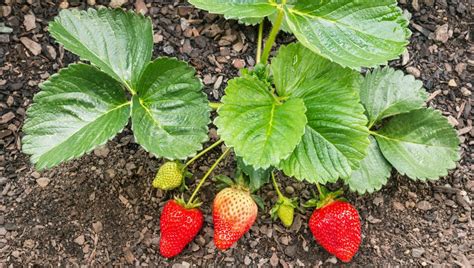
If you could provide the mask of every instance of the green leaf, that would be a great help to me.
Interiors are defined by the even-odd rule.
[[[390,176],[392,167],[385,159],[381,152],[375,139],[369,135],[370,143],[367,156],[361,161],[359,169],[353,171],[350,178],[344,182],[350,186],[351,191],[355,191],[361,194],[367,193],[372,193],[381,189],[381,187],[387,183],[387,180]]]
[[[194,154],[202,148],[202,143],[208,140],[207,126],[210,122],[210,110],[206,96],[201,90],[202,84],[195,76],[195,70],[184,62],[169,58],[159,58],[148,65],[138,85],[138,92],[132,99],[132,127],[136,141],[148,151],[159,157],[164,157],[170,159],[184,159]]]
[[[254,192],[258,190],[270,180],[271,168],[265,169],[256,169],[254,168],[250,165],[246,165],[242,159],[241,157],[237,157],[237,165],[240,170],[249,177],[249,187],[251,192]]]
[[[222,100],[223,105],[219,109],[215,123],[218,128],[218,133],[229,147],[233,147],[236,155],[242,157],[245,163],[252,166],[265,169],[272,165],[276,165],[283,159],[289,156],[301,139],[307,122],[305,114],[306,109],[302,100],[296,98],[282,102],[278,101],[265,83],[252,76],[246,76],[230,80],[226,89],[226,94]]]
[[[441,176],[445,176],[449,173],[446,170],[456,168],[456,161],[460,160],[459,149],[459,139],[454,129],[442,115],[439,111],[424,108],[392,117],[380,130],[375,133],[375,137],[384,156],[401,174],[405,174],[409,177],[416,180],[436,179]]]
[[[395,0],[361,0],[357,1],[351,0],[299,0],[297,4],[292,7],[287,5],[284,9],[286,21],[291,31],[301,43],[315,52],[345,67],[356,69],[360,67],[370,67],[384,64],[389,60],[397,58],[404,51],[411,33],[407,27],[409,23],[404,17]]]
[[[105,143],[123,129],[128,122],[130,111],[130,104],[127,100],[121,84],[93,66],[81,64],[72,64],[67,68],[63,69],[41,85],[42,91],[35,95],[33,104],[28,110],[26,122],[23,128],[25,135],[23,139],[23,151],[31,155],[31,161],[40,169],[52,167],[64,161],[78,157],[92,150],[97,146]]]
[[[305,132],[301,141],[290,156],[278,165],[289,176],[293,176],[300,180],[305,179],[310,182],[316,182],[325,183],[329,181],[334,182],[340,177],[349,177],[353,168],[357,168],[359,163],[364,157],[369,143],[366,125],[367,120],[362,106],[359,102],[358,90],[360,75],[356,72],[333,63],[319,56],[300,44],[293,44],[281,48],[277,56],[272,62],[272,70],[277,91],[281,95],[288,95],[292,98],[302,98],[307,109],[306,115],[308,119]]]
[[[98,10],[90,9],[86,11],[81,11],[74,9],[62,10],[58,16],[49,25],[49,30],[52,36],[68,50],[80,56],[82,60],[87,60],[117,80],[122,82],[135,89],[141,74],[147,63],[151,60],[153,45],[153,36],[151,20],[141,15],[131,12],[126,12],[119,9],[111,9],[103,8]]]
[[[365,107],[369,118],[369,127],[385,118],[402,113],[421,108],[424,106],[427,94],[423,88],[422,82],[409,75],[405,75],[401,72],[388,67],[381,69],[376,69],[366,75],[361,86],[360,94],[362,103]]]
[[[255,24],[262,20],[263,18],[276,12],[277,8],[275,4],[273,4],[268,0],[189,0],[189,2],[198,8],[209,11],[211,13],[219,14],[223,15],[227,19],[235,19],[240,20],[245,23]]]

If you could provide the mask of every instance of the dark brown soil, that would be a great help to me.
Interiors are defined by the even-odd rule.
[[[1,3],[0,22],[13,29],[13,33],[0,33],[0,265],[13,267],[31,265],[142,265],[184,267],[195,266],[279,266],[283,267],[333,265],[340,263],[316,244],[306,225],[311,210],[299,213],[293,226],[287,231],[280,223],[271,221],[268,211],[276,198],[270,184],[259,192],[266,203],[266,211],[259,211],[259,218],[248,234],[233,248],[225,252],[217,251],[212,241],[212,223],[210,205],[216,189],[209,182],[202,194],[205,227],[190,246],[175,259],[165,260],[157,253],[160,208],[173,194],[154,190],[149,186],[160,161],[152,157],[134,142],[130,127],[104,147],[91,154],[38,174],[20,150],[21,130],[26,110],[38,89],[37,85],[62,67],[78,59],[60,48],[46,32],[47,24],[59,11],[59,1],[6,0]],[[407,55],[391,65],[420,77],[431,94],[429,105],[442,110],[459,132],[462,143],[462,159],[448,177],[435,182],[415,182],[394,173],[387,186],[377,193],[363,196],[348,193],[347,198],[359,208],[363,223],[363,241],[359,252],[350,264],[354,266],[454,266],[471,267],[474,263],[474,243],[471,201],[474,197],[472,106],[473,54],[472,8],[467,0],[400,0],[401,6],[412,14],[411,27],[413,34]],[[155,55],[171,55],[191,62],[204,82],[210,100],[220,100],[227,80],[237,75],[239,65],[252,66],[254,61],[256,30],[192,8],[185,2],[174,0],[146,0],[147,12],[153,19],[156,34]],[[311,185],[280,177],[288,193],[299,193],[302,200],[310,196]],[[194,177],[190,181],[190,188],[219,154],[222,148],[218,148],[193,166]],[[36,56],[19,40],[26,36],[42,47]],[[232,175],[234,166],[230,157],[217,172]],[[69,0],[69,7],[87,8],[91,1]],[[26,30],[24,22],[26,14],[34,14],[33,29]],[[292,36],[280,35],[279,44],[293,41]],[[108,5],[108,1],[97,0],[96,6],[100,4]],[[215,130],[211,129],[211,140],[216,140]],[[135,8],[130,2],[122,7]],[[443,24],[447,24],[447,31],[443,31]]]

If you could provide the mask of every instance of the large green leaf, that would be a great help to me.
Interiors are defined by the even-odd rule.
[[[208,11],[212,13],[224,15],[225,18],[230,19],[237,19],[247,24],[255,24],[265,17],[274,13],[277,11],[276,5],[271,3],[273,1],[265,0],[189,0],[190,3],[197,7]]]
[[[136,141],[148,151],[158,156],[173,159],[184,159],[202,148],[202,143],[208,139],[207,132],[207,126],[210,122],[210,111],[205,94],[201,92],[202,84],[195,76],[195,70],[184,62],[169,58],[159,58],[147,66],[138,85],[138,93],[132,97],[132,126]]]
[[[359,102],[358,89],[360,75],[356,72],[333,63],[317,55],[300,44],[294,44],[281,48],[277,56],[272,62],[272,70],[277,91],[282,95],[289,95],[290,99],[295,98],[302,98],[307,109],[306,115],[309,121],[302,139],[289,158],[283,161],[278,165],[287,175],[313,182],[320,182],[335,181],[340,177],[349,177],[352,171],[365,156],[366,150],[369,144],[368,133],[366,126],[367,120],[362,106]]]
[[[429,179],[437,179],[438,177],[447,175],[447,170],[457,167],[455,162],[460,158],[458,150],[459,140],[455,131],[445,118],[441,115],[439,111],[424,108],[395,116],[388,121],[380,130],[375,133],[375,137],[384,156],[401,174],[406,174],[409,178],[422,180]]]
[[[362,104],[365,106],[369,120],[369,127],[387,117],[417,109],[423,107],[427,94],[423,87],[422,82],[409,75],[405,75],[401,72],[388,67],[381,69],[377,68],[373,72],[369,72],[365,77],[361,86],[360,95]]]
[[[369,67],[384,64],[389,60],[397,58],[404,50],[409,38],[408,21],[403,17],[401,9],[397,7],[397,0],[304,0],[300,0],[293,7],[289,6],[284,7],[286,21],[290,29],[300,42],[315,52],[341,65],[357,69],[362,66]]]
[[[54,166],[62,162],[82,155],[97,146],[103,144],[117,133],[121,131],[128,122],[130,111],[130,104],[127,100],[121,84],[93,66],[81,64],[76,64],[62,70],[39,87],[43,90],[34,96],[34,103],[28,110],[27,119],[23,129],[25,136],[23,140],[23,152],[32,155],[31,159],[38,169]]]
[[[307,122],[305,114],[306,109],[302,100],[297,98],[281,102],[272,94],[265,83],[252,76],[246,76],[230,80],[226,89],[226,94],[222,100],[223,105],[218,110],[219,117],[215,121],[219,134],[228,146],[233,147],[236,155],[241,156],[246,164],[252,165],[256,168],[267,168],[271,165],[276,165],[283,159],[289,156],[301,139]]]
[[[370,193],[380,190],[382,186],[386,184],[391,172],[392,167],[385,159],[381,152],[375,139],[369,135],[370,143],[367,156],[361,161],[359,169],[353,171],[350,178],[346,182],[349,186],[351,190],[363,194],[367,192]]]
[[[90,9],[86,11],[81,11],[74,9],[63,10],[49,25],[49,30],[52,36],[67,49],[84,59],[99,67],[103,71],[119,81],[122,81],[130,87],[135,88],[142,72],[152,56],[153,40],[152,25],[150,19],[138,14],[131,12],[126,12],[119,9],[109,9],[103,8],[98,10]]]

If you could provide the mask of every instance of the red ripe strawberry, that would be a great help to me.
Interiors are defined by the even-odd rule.
[[[170,200],[165,205],[162,213],[160,217],[160,231],[161,235],[160,244],[160,254],[166,258],[170,258],[177,255],[191,242],[201,229],[203,222],[203,215],[199,208],[186,208],[183,202],[175,200]]]
[[[257,205],[256,204],[250,195],[249,191],[236,188],[225,188],[224,190],[220,191],[214,199],[213,208],[214,236],[214,242],[217,248],[221,250],[225,250],[229,248],[237,241],[248,231],[255,221],[258,211]]]
[[[330,253],[334,255],[342,261],[345,262],[349,262],[358,250],[361,240],[361,226],[359,214],[355,208],[347,202],[336,200],[337,201],[332,201],[322,207],[315,210],[312,215],[309,222],[309,226],[317,242]]]

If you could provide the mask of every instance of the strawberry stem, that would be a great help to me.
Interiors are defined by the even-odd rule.
[[[230,148],[227,148],[224,152],[216,161],[206,173],[203,177],[194,191],[191,196],[187,204],[187,206],[191,206],[193,204],[193,200],[201,187],[205,181],[209,176],[212,172],[222,160],[223,160],[230,150]]]
[[[270,54],[272,47],[274,44],[278,33],[282,24],[284,17],[284,13],[282,9],[280,9],[272,29],[266,42],[265,45],[262,56],[261,57],[261,61],[263,64],[267,64]],[[286,4],[286,1],[282,1],[285,2]]]
[[[188,166],[194,162],[196,160],[209,151],[217,146],[223,142],[223,140],[221,139],[216,142],[199,153],[187,162],[183,168],[183,170]]]
[[[261,20],[263,21],[259,24],[258,35],[257,47],[256,62],[257,64],[260,63],[262,51],[263,36],[263,32],[264,20]]]
[[[285,198],[284,197],[279,188],[277,183],[273,172],[272,171],[271,175],[274,187],[277,193],[279,198],[281,199]]]
[[[324,192],[323,192],[319,183],[317,182],[316,181],[316,185],[320,196],[323,197],[324,196]]]

